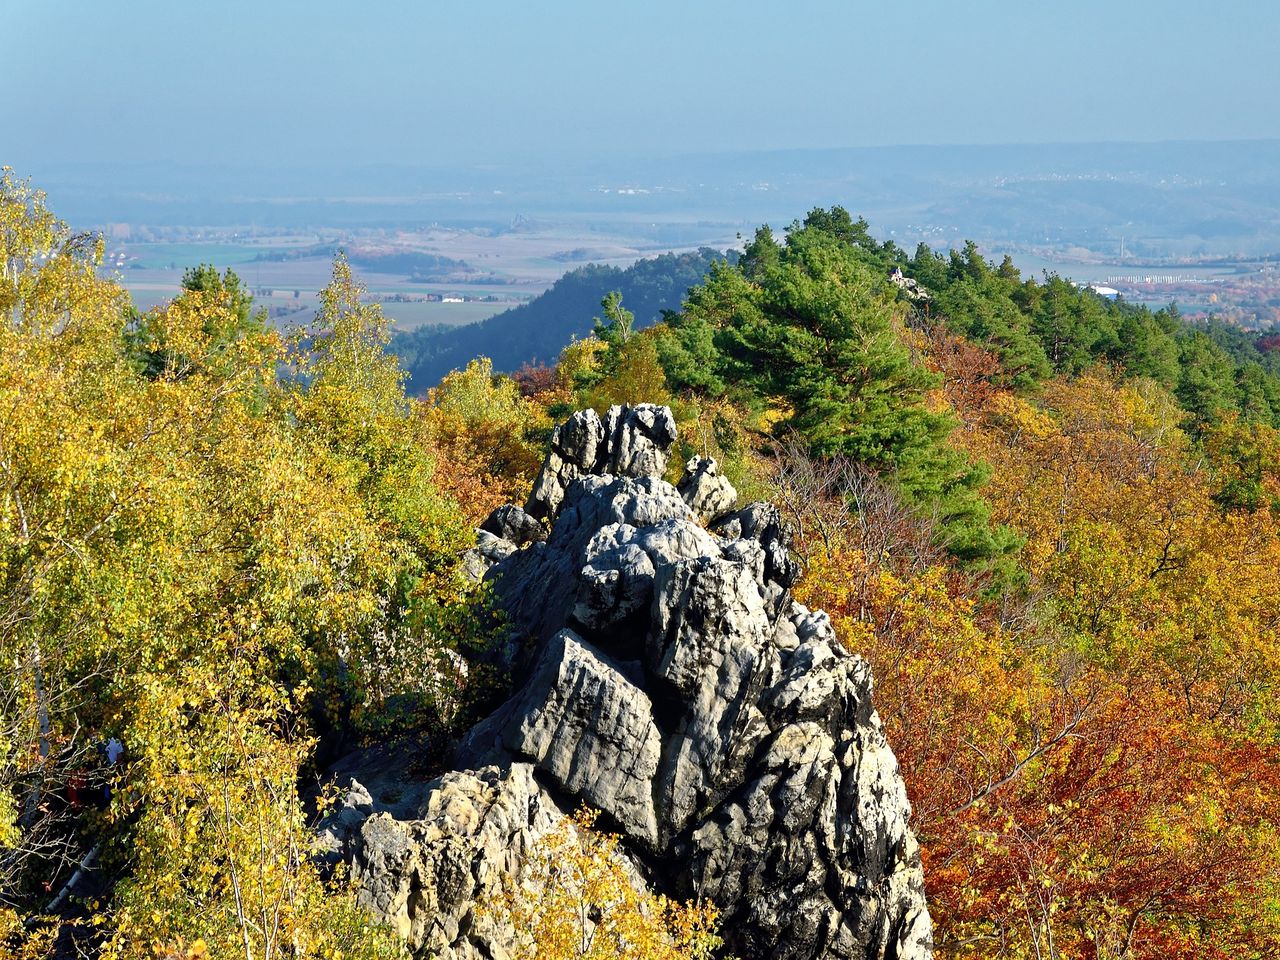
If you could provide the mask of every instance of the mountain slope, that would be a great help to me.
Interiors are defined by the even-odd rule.
[[[515,370],[527,362],[554,362],[562,348],[573,338],[589,335],[602,297],[611,290],[621,291],[625,306],[635,314],[638,328],[660,320],[661,311],[678,308],[687,289],[700,282],[714,261],[737,255],[703,248],[694,253],[668,254],[639,261],[626,269],[592,264],[569,272],[538,298],[481,322],[458,327],[429,327],[396,335],[391,346],[410,375],[410,391],[421,394],[452,369],[459,368],[478,355],[490,356],[497,370]]]

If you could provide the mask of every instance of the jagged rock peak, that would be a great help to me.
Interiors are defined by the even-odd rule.
[[[707,897],[720,907],[728,950],[744,960],[924,960],[932,955],[931,927],[903,781],[871,702],[872,680],[866,661],[841,647],[826,616],[794,602],[789,589],[799,573],[782,515],[766,502],[734,508],[735,495],[712,461],[692,459],[678,490],[661,478],[676,435],[669,409],[645,405],[612,408],[604,420],[586,410],[558,427],[527,513],[512,507],[486,521],[477,549],[512,632],[505,662],[521,680],[512,698],[472,730],[457,752],[454,771],[427,785],[412,804],[379,805],[378,790],[358,788],[327,829],[327,846],[350,863],[362,902],[397,928],[420,956],[504,958],[512,936],[476,914],[474,907],[500,874],[520,871],[520,854],[580,802],[601,810],[604,825],[621,833],[635,872],[677,898]],[[552,521],[544,541],[534,534],[535,515]]]
[[[527,513],[538,518],[552,517],[558,511],[569,484],[578,477],[595,474],[629,477],[661,477],[666,470],[669,449],[677,437],[675,419],[668,407],[649,404],[612,406],[602,422],[594,410],[579,411],[554,430],[546,459],[526,506]]]

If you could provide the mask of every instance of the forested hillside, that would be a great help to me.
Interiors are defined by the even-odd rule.
[[[757,410],[783,444],[769,460],[773,479],[803,532],[810,564],[800,595],[831,612],[847,644],[869,657],[879,684],[877,702],[907,779],[922,842],[939,950],[945,956],[1265,957],[1277,945],[1277,613],[1280,609],[1280,454],[1274,373],[1245,335],[1189,328],[1173,313],[1109,303],[1054,278],[1039,283],[982,260],[973,247],[941,257],[922,247],[909,257],[838,211],[815,211],[780,244],[762,230],[736,269],[721,268],[653,338],[670,386]],[[921,286],[890,279],[895,267]]]
[[[503,673],[505,633],[489,587],[469,579],[463,553],[494,506],[526,500],[553,424],[572,410],[642,402],[669,405],[680,430],[672,470],[693,455],[712,456],[743,497],[776,501],[794,532],[796,599],[829,612],[839,642],[870,663],[877,711],[907,784],[938,956],[950,958],[1268,958],[1280,945],[1280,387],[1270,339],[1099,298],[1058,278],[1031,279],[968,248],[943,254],[879,242],[843,209],[814,210],[779,239],[763,228],[733,264],[710,252],[566,276],[542,301],[464,332],[406,337],[396,346],[426,396],[411,399],[380,313],[339,259],[314,328],[285,336],[264,325],[234,275],[197,269],[171,304],[140,314],[98,269],[101,243],[69,233],[30,187],[6,172],[0,191],[0,655],[10,668],[0,675],[0,950],[30,958],[77,950],[107,957],[402,957],[404,932],[372,923],[342,873],[314,847],[331,760],[354,745],[406,753],[419,781],[436,776],[463,735],[522,679]],[[574,895],[533,902],[517,887],[497,906],[522,923],[521,958],[597,957],[572,939],[574,917],[608,917],[609,956],[711,958],[718,947],[714,906],[632,894],[614,843],[587,813],[527,856],[549,876],[589,878]],[[492,373],[536,357],[555,365],[509,378]]]
[[[592,264],[566,273],[550,289],[527,304],[522,304],[481,322],[458,327],[427,327],[395,335],[391,347],[409,375],[409,392],[422,393],[452,369],[459,368],[475,357],[488,356],[498,370],[513,371],[528,363],[552,363],[569,341],[592,333],[591,319],[605,293],[618,290],[642,327],[656,321],[664,310],[677,308],[685,291],[702,279],[714,261],[733,255],[704,249],[695,253],[662,255],[622,268]]]

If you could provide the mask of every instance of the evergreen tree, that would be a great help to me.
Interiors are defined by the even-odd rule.
[[[731,384],[745,403],[761,397],[783,404],[790,414],[783,425],[799,432],[818,455],[845,455],[893,475],[907,499],[939,518],[944,537],[956,554],[969,558],[990,557],[1012,548],[1012,538],[990,528],[987,509],[977,492],[984,474],[946,443],[955,420],[928,403],[928,393],[939,385],[939,378],[917,363],[903,341],[901,308],[880,267],[849,242],[863,231],[837,214],[834,219],[810,215],[814,224],[794,228],[774,259],[768,235],[757,234],[759,252],[744,258],[751,277],[738,268],[720,267],[701,288],[691,291],[681,316],[672,318],[662,355],[675,382],[682,387],[709,379],[692,373],[696,361],[713,365],[719,382]]]
[[[1076,287],[1059,277],[1053,276],[1046,282],[1043,297],[1032,319],[1032,332],[1038,336],[1047,355],[1056,369],[1068,373],[1079,373],[1098,358],[1118,349],[1119,341],[1112,319],[1097,296],[1082,294]]]
[[[1180,346],[1180,359],[1181,369],[1175,391],[1178,400],[1191,416],[1198,428],[1220,421],[1227,412],[1237,407],[1238,397],[1235,385],[1234,370],[1229,356],[1205,333],[1197,331],[1182,339]]]
[[[601,307],[604,317],[593,317],[593,333],[614,352],[627,343],[633,332],[635,315],[622,306],[622,295],[620,291],[614,290],[606,294],[601,301]]]
[[[1008,281],[988,272],[981,280],[968,277],[947,287],[936,299],[937,309],[946,316],[950,329],[977,343],[988,346],[996,353],[1001,365],[1000,381],[1018,387],[1027,387],[1050,376],[1052,369],[1041,345],[1031,334],[1027,318],[1007,294]]]
[[[757,229],[752,240],[745,245],[744,251],[738,262],[742,274],[751,279],[756,279],[768,269],[777,264],[781,254],[781,249],[775,238],[771,228],[766,224]]]
[[[1130,307],[1120,311],[1117,326],[1117,348],[1112,353],[1110,359],[1130,375],[1151,378],[1169,388],[1177,383],[1179,372],[1179,351],[1177,342],[1163,326],[1158,316],[1145,307]]]
[[[936,292],[943,290],[947,283],[947,260],[934,252],[928,245],[922,242],[918,245],[915,253],[908,264],[908,270],[911,276],[931,291]]]

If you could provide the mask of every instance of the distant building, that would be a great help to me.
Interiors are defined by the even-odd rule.
[[[1091,284],[1088,288],[1098,295],[1107,299],[1116,299],[1119,295],[1119,291],[1112,287],[1095,284]]]
[[[465,302],[464,298],[460,296],[446,295],[441,298],[441,302],[446,303],[461,303]]]

